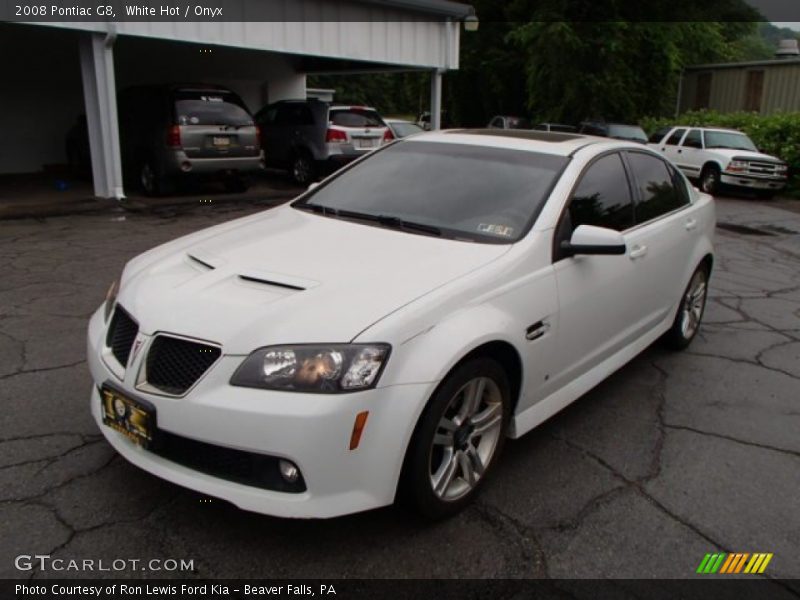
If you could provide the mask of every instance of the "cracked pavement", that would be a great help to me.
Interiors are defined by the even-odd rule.
[[[253,204],[173,209],[147,214],[113,213],[0,223],[0,524],[0,577],[165,576],[157,572],[95,573],[16,571],[12,559],[19,554],[46,554],[63,559],[192,558],[194,571],[167,574],[178,577],[439,577],[690,578],[706,552],[774,552],[766,577],[776,580],[776,596],[800,597],[800,586],[777,579],[800,578],[800,297],[800,215],[754,201],[723,199],[717,205],[719,222],[756,228],[770,235],[749,235],[718,228],[716,261],[703,328],[689,350],[672,354],[655,345],[577,402],[524,438],[508,443],[496,473],[474,505],[449,521],[430,525],[394,507],[328,521],[290,521],[251,514],[158,479],[124,462],[104,441],[88,412],[90,380],[84,359],[87,320],[127,259],[157,244],[197,229],[264,208]]]

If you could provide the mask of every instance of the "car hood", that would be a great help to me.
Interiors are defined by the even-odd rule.
[[[735,158],[749,160],[759,160],[767,162],[785,164],[782,160],[764,153],[750,151],[725,148],[709,148],[708,151],[716,153],[729,159],[733,159]]]
[[[479,268],[503,255],[511,246],[463,242],[413,234],[311,214],[285,206],[187,236],[146,253],[127,265],[118,301],[138,322],[142,333],[168,332],[220,343],[226,354],[245,354],[260,346],[282,343],[347,342],[383,317],[434,289]]]

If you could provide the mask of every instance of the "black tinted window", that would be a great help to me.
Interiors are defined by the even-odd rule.
[[[664,127],[659,129],[651,135],[648,139],[648,143],[659,143],[667,134],[672,129],[669,127]]]
[[[633,207],[629,185],[621,159],[618,153],[602,157],[592,164],[584,174],[572,196],[569,207],[569,216],[573,230],[579,225],[583,224],[604,227],[621,231],[633,226]]]
[[[313,117],[311,111],[305,104],[287,104],[279,106],[275,121],[277,125],[294,126],[309,125],[313,124]]]
[[[636,223],[642,223],[672,211],[686,204],[688,200],[685,195],[675,188],[675,180],[674,175],[667,163],[657,157],[641,153],[633,152],[628,154],[629,163],[637,185],[640,198],[636,205]]]
[[[666,144],[667,145],[677,146],[686,130],[684,129],[678,129],[667,139]]]
[[[683,142],[683,146],[687,147],[698,148],[702,148],[701,131],[693,128],[686,136]]]
[[[352,108],[350,109],[339,109],[330,111],[330,120],[333,125],[345,127],[363,128],[370,127],[383,127],[384,125],[378,113],[372,110]]]
[[[240,126],[253,124],[253,120],[239,98],[230,92],[212,90],[214,91],[180,91],[175,93],[175,113],[178,125],[225,125]]]
[[[520,239],[545,201],[554,182],[569,159],[565,157],[523,151],[456,144],[406,141],[380,150],[323,184],[294,206],[301,206],[305,203],[351,213],[396,218],[438,228],[451,237],[490,242],[510,243]]]

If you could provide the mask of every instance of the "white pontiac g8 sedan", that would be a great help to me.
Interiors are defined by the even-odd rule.
[[[452,514],[470,502],[497,463],[505,438],[523,435],[581,396],[658,339],[679,350],[692,342],[702,317],[712,265],[713,200],[694,189],[671,163],[643,145],[570,134],[527,131],[457,130],[424,134],[387,145],[332,175],[290,204],[203,230],[160,246],[131,260],[88,325],[88,359],[94,382],[90,408],[107,441],[130,462],[162,478],[253,511],[280,516],[326,518],[387,505],[401,498],[432,519]]]

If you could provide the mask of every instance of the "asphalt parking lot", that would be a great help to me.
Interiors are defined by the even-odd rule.
[[[524,438],[507,444],[498,472],[475,505],[449,521],[429,525],[394,507],[328,521],[291,521],[250,514],[157,479],[127,464],[105,443],[87,409],[90,381],[85,361],[85,324],[127,259],[159,243],[218,222],[263,209],[263,205],[184,206],[148,214],[112,213],[0,222],[0,577],[164,576],[147,570],[116,573],[18,571],[13,558],[21,554],[45,554],[66,559],[171,558],[194,560],[194,570],[168,574],[183,577],[477,577],[691,578],[706,552],[774,552],[766,577],[800,579],[800,276],[800,215],[754,201],[725,199],[718,203],[717,259],[704,326],[689,351],[674,354],[654,346],[579,401]]]

